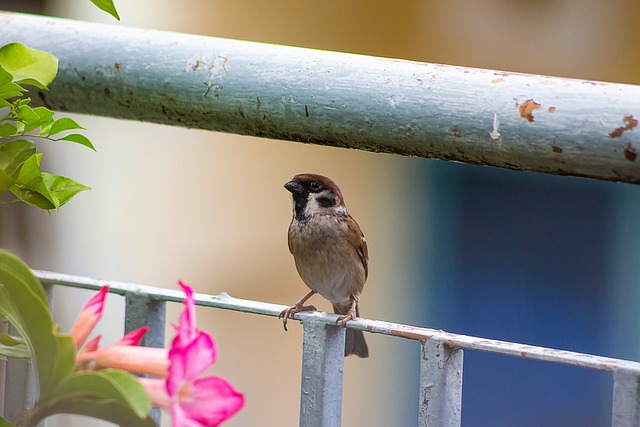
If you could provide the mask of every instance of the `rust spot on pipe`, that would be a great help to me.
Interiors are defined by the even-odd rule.
[[[555,146],[552,146],[552,150],[554,153],[558,153],[559,154],[563,152],[563,149],[559,147]]]
[[[421,333],[418,333],[406,330],[399,330],[395,329],[390,331],[392,336],[396,336],[420,341],[423,346],[430,337],[425,335]]]
[[[537,103],[531,98],[520,105],[519,110],[520,116],[530,122],[534,122],[534,118],[532,112],[540,108],[541,104]]]
[[[501,83],[505,82],[505,79],[501,77],[500,78],[496,78],[490,82],[494,84]]]
[[[551,113],[555,112],[556,108],[557,107],[552,107],[554,106],[548,108],[548,112]]]
[[[612,138],[617,138],[622,136],[625,131],[634,129],[638,124],[638,120],[634,119],[632,115],[628,116],[624,116],[622,120],[625,125],[617,128],[608,134]]]
[[[457,138],[461,137],[462,135],[461,133],[457,127],[452,127],[450,130],[452,136],[456,137]]]
[[[626,159],[630,161],[635,161],[637,157],[637,150],[629,143],[625,146],[624,151],[625,160]]]
[[[119,73],[120,69],[120,65],[119,63],[115,63],[114,68],[116,73]]]
[[[459,347],[453,344],[454,343],[450,340],[444,340],[442,343],[443,348],[444,348],[451,351],[451,350],[455,350],[459,349]]]

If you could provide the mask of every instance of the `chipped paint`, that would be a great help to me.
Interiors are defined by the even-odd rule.
[[[634,119],[632,115],[626,116],[621,119],[625,125],[617,128],[608,134],[612,138],[617,138],[622,136],[625,131],[631,130],[635,128],[638,124],[638,120]]]
[[[541,107],[541,104],[537,103],[533,99],[529,99],[520,105],[519,110],[520,116],[530,122],[534,122],[533,112]]]
[[[495,140],[499,140],[501,136],[501,133],[499,132],[500,124],[497,113],[494,112],[493,122],[493,126],[492,130],[489,134],[492,139]]]
[[[637,156],[637,149],[632,146],[630,142],[625,146],[624,151],[624,156],[626,160],[632,161],[632,162],[636,160]]]

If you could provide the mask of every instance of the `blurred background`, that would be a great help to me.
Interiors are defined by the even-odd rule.
[[[77,179],[93,188],[50,215],[22,205],[0,206],[0,244],[18,253],[34,268],[174,288],[180,278],[202,293],[228,292],[233,296],[290,305],[306,292],[287,249],[286,232],[291,216],[290,195],[281,186],[297,172],[315,172],[330,176],[341,186],[350,210],[367,235],[370,251],[370,277],[361,300],[362,316],[468,334],[636,360],[640,360],[640,193],[635,186],[511,171],[146,124],[86,116],[76,117],[98,149],[97,153],[69,145],[46,146],[45,169]],[[122,20],[120,24],[85,0],[0,0],[0,8],[124,25],[431,62],[597,80],[640,84],[640,3],[632,1],[558,0],[473,0],[377,2],[359,0],[312,2],[289,1],[115,0]],[[610,424],[612,379],[606,374],[466,351],[463,402],[463,426],[600,426]],[[246,395],[247,405],[227,426],[298,426],[302,330],[294,321],[287,334],[276,319],[212,310],[198,310],[199,324],[215,336],[220,354],[211,374],[224,376]],[[418,344],[384,336],[368,335],[372,358],[345,360],[343,426],[409,426],[417,424]],[[56,317],[67,331],[89,293],[56,290]],[[112,294],[101,330],[107,343],[122,335],[122,301]],[[87,419],[59,416],[48,425],[84,426]],[[168,318],[176,320],[181,306],[171,305]],[[326,311],[330,306],[315,296],[313,304]]]

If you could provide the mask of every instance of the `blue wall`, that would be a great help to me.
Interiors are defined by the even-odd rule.
[[[614,219],[620,221],[620,212],[616,209],[620,185],[573,178],[551,176],[464,165],[418,161],[430,171],[420,176],[426,192],[430,220],[422,226],[428,229],[425,251],[429,263],[422,288],[423,299],[429,308],[421,315],[420,324],[448,331],[615,357],[631,357],[621,344],[616,347],[612,337],[616,324],[616,283],[612,283],[612,248],[617,247]],[[463,396],[463,426],[600,426],[610,424],[612,379],[605,373],[475,352],[466,351]],[[625,333],[632,334],[638,327],[625,328]]]

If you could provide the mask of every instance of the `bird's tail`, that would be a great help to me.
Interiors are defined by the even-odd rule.
[[[355,355],[362,358],[366,358],[369,357],[369,351],[363,332],[359,330],[346,329],[345,348],[344,356]],[[348,313],[351,307],[351,303],[344,305],[333,304],[334,313],[343,315]],[[356,316],[360,317],[358,305],[356,305]]]

